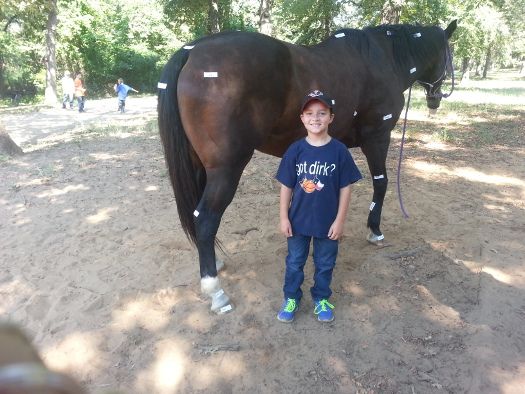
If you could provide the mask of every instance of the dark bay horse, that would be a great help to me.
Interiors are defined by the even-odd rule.
[[[300,103],[306,93],[314,89],[324,91],[335,99],[335,119],[330,128],[330,134],[350,147],[360,147],[365,155],[373,181],[373,196],[367,224],[371,232],[367,239],[374,244],[383,239],[380,224],[382,207],[387,187],[386,159],[391,133],[404,106],[404,91],[417,81],[425,87],[428,108],[438,108],[442,96],[440,87],[452,63],[448,40],[456,28],[455,20],[444,30],[435,26],[389,25],[361,30],[347,29],[338,31],[322,43],[309,47],[289,44],[258,33],[240,32],[222,33],[197,40],[177,51],[165,66],[159,85],[158,115],[160,134],[182,228],[198,249],[202,291],[211,298],[211,309],[219,314],[233,308],[218,279],[215,251],[216,235],[224,212],[234,197],[242,172],[256,150],[280,157],[291,143],[306,134],[299,117]]]

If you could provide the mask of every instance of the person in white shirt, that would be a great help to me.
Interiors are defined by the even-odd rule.
[[[63,95],[62,108],[66,110],[66,103],[69,102],[69,105],[70,109],[73,109],[74,93],[75,89],[74,84],[74,82],[69,71],[65,71],[64,76],[62,79],[62,85]]]

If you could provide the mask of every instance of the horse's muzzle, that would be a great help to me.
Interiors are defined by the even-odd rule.
[[[435,109],[439,108],[442,97],[443,99],[443,95],[442,93],[438,91],[439,92],[428,94],[426,95],[427,107],[430,109]]]

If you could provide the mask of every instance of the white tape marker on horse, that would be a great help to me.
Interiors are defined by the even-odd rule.
[[[204,72],[203,74],[204,78],[217,78],[218,76],[218,72]]]
[[[167,87],[167,83],[158,82],[158,86],[157,84],[158,89],[166,89]]]
[[[384,116],[383,119],[384,120],[390,119],[392,118],[392,114],[388,114]]]

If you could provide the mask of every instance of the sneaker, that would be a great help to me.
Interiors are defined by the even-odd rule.
[[[277,317],[278,320],[285,323],[290,323],[294,320],[295,312],[298,310],[299,304],[296,300],[292,298],[287,298],[289,299],[285,299],[282,305],[281,309],[278,314]]]
[[[317,315],[317,320],[321,322],[330,322],[334,320],[334,315],[333,311],[334,307],[333,305],[329,303],[327,299],[322,299],[314,301],[315,305],[314,310],[314,314]]]

